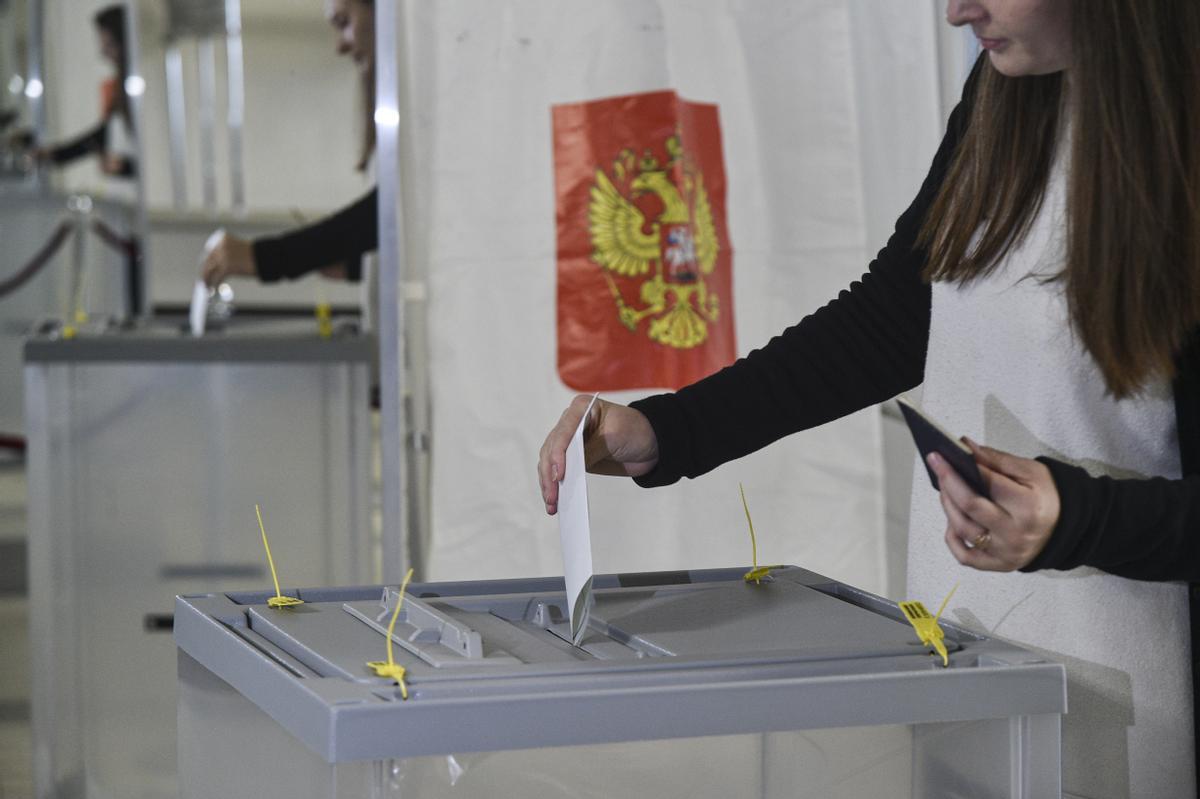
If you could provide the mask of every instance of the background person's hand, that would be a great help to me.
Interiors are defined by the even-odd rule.
[[[344,263],[340,263],[329,266],[323,267],[318,270],[322,277],[331,280],[339,280],[344,281],[348,280],[348,269]]]
[[[992,571],[1012,571],[1027,565],[1041,552],[1050,538],[1058,521],[1061,507],[1059,495],[1049,469],[1042,463],[979,445],[968,439],[964,439],[972,451],[991,496],[990,500],[976,494],[945,460],[935,453],[930,454],[928,461],[941,486],[940,499],[948,521],[945,537],[946,544],[959,562],[977,569]]]
[[[255,277],[257,273],[252,244],[249,240],[226,234],[209,250],[202,263],[202,274],[204,282],[210,287],[216,286],[230,276]]]
[[[639,476],[652,470],[658,461],[657,439],[649,421],[640,411],[597,398],[591,409],[584,431],[584,454],[587,471],[600,474],[628,476]],[[548,515],[557,513],[559,482],[565,475],[565,455],[567,447],[591,399],[588,395],[577,395],[546,438],[540,452],[537,470],[542,495]]]
[[[101,156],[101,170],[104,174],[111,175],[122,175],[126,173],[127,169],[127,162],[124,157],[116,154],[108,153]]]

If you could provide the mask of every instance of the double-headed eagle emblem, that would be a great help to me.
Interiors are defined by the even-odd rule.
[[[647,332],[650,340],[684,350],[706,342],[709,323],[718,320],[719,296],[709,290],[704,278],[713,272],[720,247],[709,200],[699,168],[683,153],[678,134],[669,137],[664,145],[670,159],[664,166],[648,151],[639,161],[630,149],[623,150],[614,161],[611,177],[599,168],[590,192],[588,215],[593,262],[601,267],[617,308],[619,321],[632,332],[644,318],[652,317]],[[626,302],[614,277],[643,278],[639,292],[640,308]],[[650,222],[635,201],[647,192],[658,196],[662,209]]]

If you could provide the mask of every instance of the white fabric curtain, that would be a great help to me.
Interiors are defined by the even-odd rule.
[[[561,574],[556,521],[543,512],[534,467],[542,439],[573,395],[556,373],[556,240],[551,105],[666,89],[718,108],[725,164],[738,352],[744,354],[828,301],[862,273],[919,185],[940,137],[937,8],[933,0],[796,0],[770,4],[747,0],[557,0],[442,0],[401,4],[408,38],[403,159],[409,273],[428,287],[424,316],[428,363],[432,451],[429,577],[471,579]],[[648,492],[621,478],[588,478],[596,572],[714,567],[749,564],[751,547],[737,489],[743,482],[756,527],[760,563],[794,563],[876,592],[887,589],[879,413],[874,408],[793,437],[695,480]],[[652,390],[605,395],[626,402]]]

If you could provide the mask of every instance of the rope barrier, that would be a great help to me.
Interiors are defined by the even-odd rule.
[[[31,279],[46,266],[73,231],[73,225],[68,221],[63,221],[43,246],[24,267],[11,277],[0,282],[0,299],[14,292]]]
[[[101,219],[95,219],[92,223],[92,230],[103,242],[127,257],[135,257],[138,252],[136,238],[123,236]]]

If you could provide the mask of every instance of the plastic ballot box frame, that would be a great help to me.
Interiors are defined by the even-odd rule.
[[[930,655],[894,603],[800,568],[786,567],[758,586],[742,580],[743,569],[598,576],[587,631],[578,649],[571,645],[562,578],[412,584],[404,596],[392,636],[394,662],[405,667],[406,700],[395,681],[374,676],[367,662],[385,660],[387,627],[398,599],[395,586],[289,591],[306,603],[295,608],[267,608],[268,593],[212,594],[177,598],[175,636],[179,651],[179,755],[182,797],[353,797],[532,795],[537,796],[664,796],[1047,797],[1060,791],[1060,722],[1067,705],[1064,667],[1008,643],[944,623],[950,665]]]
[[[162,322],[126,331],[82,333],[71,339],[35,337],[25,345],[28,457],[32,741],[35,792],[38,799],[165,799],[178,795],[175,749],[175,648],[170,635],[175,595],[272,584],[255,515],[260,502],[282,579],[297,584],[352,584],[379,580],[369,526],[371,465],[369,386],[373,340],[353,333],[321,339],[312,320],[273,320],[232,326],[224,332],[195,339]]]

